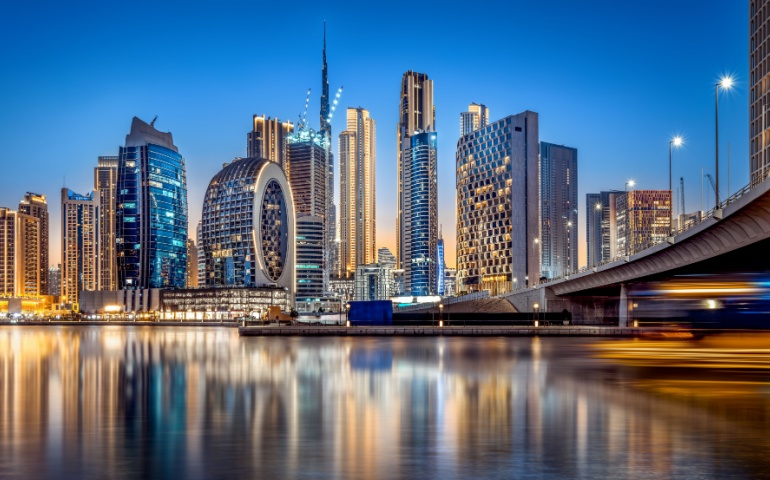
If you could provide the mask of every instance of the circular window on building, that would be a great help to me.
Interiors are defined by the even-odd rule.
[[[268,278],[277,282],[283,272],[288,244],[288,225],[285,199],[280,184],[275,180],[270,180],[266,186],[260,211],[261,231],[261,249]]]

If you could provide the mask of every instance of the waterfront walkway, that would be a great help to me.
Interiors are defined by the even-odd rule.
[[[239,326],[238,331],[241,336],[582,336],[605,337],[632,337],[645,336],[665,338],[692,337],[690,331],[672,328],[641,328],[590,326],[543,326],[539,327],[527,326],[447,326],[443,327],[431,326],[358,326],[354,327],[336,326]]]

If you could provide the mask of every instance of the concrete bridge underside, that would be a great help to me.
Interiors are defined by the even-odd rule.
[[[676,275],[692,273],[748,272],[770,271],[770,188],[770,178],[761,183],[696,226],[657,245],[631,256],[550,282],[504,295],[519,311],[533,311],[533,305],[538,304],[540,311],[556,312],[566,310],[581,317],[584,322],[596,320],[596,316],[615,317],[622,327],[629,323],[629,301],[626,293],[628,284],[638,282],[663,281]],[[576,324],[582,319],[575,317]]]

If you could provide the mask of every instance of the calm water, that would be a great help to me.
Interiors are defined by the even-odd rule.
[[[0,477],[19,478],[480,478],[770,478],[770,385],[768,365],[770,338],[760,337],[670,341],[627,341],[584,339],[489,338],[239,338],[236,331],[224,328],[0,327]]]

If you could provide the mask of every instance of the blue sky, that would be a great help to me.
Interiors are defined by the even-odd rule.
[[[404,70],[424,71],[433,79],[439,141],[439,215],[447,245],[447,264],[454,265],[455,146],[459,135],[459,115],[471,101],[488,105],[493,120],[528,109],[540,113],[540,140],[577,147],[579,154],[579,200],[582,219],[586,193],[622,187],[627,179],[635,179],[639,188],[668,188],[668,141],[673,134],[682,134],[687,144],[674,153],[674,180],[684,176],[688,211],[700,208],[702,168],[714,171],[714,83],[723,72],[736,75],[736,89],[720,96],[720,137],[723,192],[727,182],[727,144],[731,153],[731,191],[748,182],[748,2],[732,0],[619,2],[515,1],[467,3],[425,2],[408,4],[349,2],[220,2],[198,5],[193,3],[107,2],[49,5],[5,1],[0,8],[0,41],[3,67],[0,84],[0,205],[15,208],[26,190],[49,196],[52,262],[60,258],[59,201],[62,184],[83,194],[93,188],[93,168],[99,155],[116,155],[134,115],[149,121],[158,114],[157,129],[171,132],[187,163],[191,227],[199,219],[205,187],[224,162],[245,154],[245,141],[253,113],[294,120],[303,109],[307,88],[313,88],[309,116],[318,124],[323,20],[327,20],[328,56],[331,91],[344,84],[341,106],[332,122],[335,135],[344,129],[344,107],[366,107],[377,123],[377,246],[395,247],[396,131],[399,85]],[[581,245],[585,234],[581,220]]]

